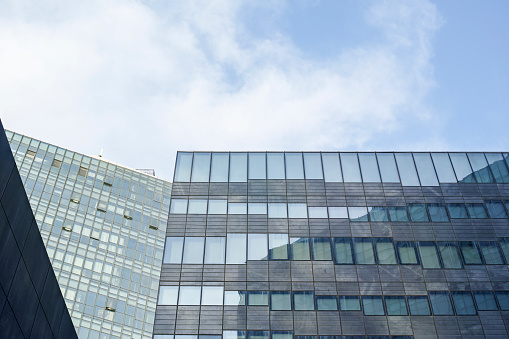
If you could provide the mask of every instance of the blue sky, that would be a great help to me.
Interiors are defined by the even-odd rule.
[[[132,168],[155,168],[158,176],[170,179],[176,150],[508,150],[509,102],[509,2],[503,0],[481,1],[379,0],[340,0],[250,1],[230,0],[171,2],[160,0],[134,1],[130,0],[92,1],[46,0],[32,1],[0,0],[0,115],[6,128],[87,154],[98,154],[103,147],[105,158]]]

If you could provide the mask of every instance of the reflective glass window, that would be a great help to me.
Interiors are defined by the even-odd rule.
[[[396,242],[396,247],[400,264],[419,264],[416,251],[414,242],[403,242],[399,241],[401,242]]]
[[[164,256],[163,263],[176,264],[180,264],[182,260],[182,254],[184,237],[167,237],[166,242]]]
[[[390,220],[388,219],[387,208],[385,207],[368,207],[368,212],[370,221],[375,222],[384,222]]]
[[[266,291],[249,291],[247,292],[248,300],[248,305],[251,306],[266,306],[268,305],[268,301],[269,293]]]
[[[499,241],[500,246],[507,262],[509,262],[509,238],[500,238]]]
[[[348,210],[350,221],[369,221],[368,216],[367,208],[365,207],[348,207]]]
[[[268,258],[267,235],[268,234],[248,234],[248,260],[267,260]]]
[[[438,242],[438,247],[444,268],[449,269],[457,269],[463,267],[461,260],[456,243],[450,242]]]
[[[431,154],[438,178],[440,183],[456,183],[457,181],[450,159],[448,153],[433,153]]]
[[[430,242],[419,242],[418,245],[419,250],[421,259],[422,267],[426,269],[436,269],[441,268],[440,262],[436,248],[434,243]]]
[[[429,306],[429,304],[427,296],[408,296],[407,299],[410,315],[414,316],[421,315],[429,315],[431,314]]]
[[[473,171],[478,183],[493,183],[494,179],[485,157],[483,153],[466,153],[470,161]]]
[[[358,153],[361,169],[363,182],[380,182],[380,176],[378,168],[377,159],[376,161],[375,153]]]
[[[486,157],[490,167],[491,171],[494,176],[496,183],[509,183],[509,172],[507,167],[501,154],[499,153],[485,153]]]
[[[288,234],[269,234],[269,256],[270,260],[288,260]]]
[[[476,245],[473,241],[463,241],[459,243],[464,262],[467,265],[478,264],[482,264],[482,262],[480,254]]]
[[[312,292],[295,292],[293,293],[294,309],[295,311],[306,310],[313,310],[315,309],[314,300],[314,293]]]
[[[268,331],[247,331],[247,338],[250,339],[269,339],[270,335],[270,332]]]
[[[380,264],[397,264],[396,254],[394,248],[393,244],[392,239],[388,238],[374,238],[375,246],[379,265]]]
[[[453,219],[464,219],[468,218],[468,215],[465,204],[461,203],[450,203],[446,205],[449,212],[450,217]]]
[[[178,305],[200,305],[201,286],[180,286]]]
[[[226,237],[206,237],[205,254],[205,264],[224,264],[225,260],[225,243]]]
[[[359,165],[357,155],[356,153],[341,153],[341,160],[342,170],[345,182],[362,182],[361,177]]]
[[[174,178],[174,182],[189,182],[191,174],[191,168],[193,156],[193,153],[186,153],[178,152],[177,156],[175,172]]]
[[[493,292],[489,291],[475,291],[477,292],[473,292],[475,301],[477,306],[478,311],[485,311],[498,310],[498,308]]]
[[[502,201],[485,201],[486,206],[489,214],[491,218],[508,218],[508,216],[503,204]]]
[[[449,218],[444,204],[429,204],[427,205],[429,214],[432,222],[448,222]]]
[[[432,161],[431,160],[430,154],[426,153],[415,153],[413,154],[418,173],[420,181],[422,186],[438,186],[438,182]]]
[[[246,337],[246,332],[244,331],[223,331],[223,339],[245,339]]]
[[[188,214],[207,214],[207,200],[197,199],[190,199],[189,201],[188,210]]]
[[[228,182],[229,162],[229,153],[212,153],[211,169],[210,180],[212,182]]]
[[[450,153],[450,158],[452,162],[457,178],[459,182],[468,183],[475,183],[475,177],[472,172],[473,172],[470,166],[470,164],[465,153]]]
[[[193,164],[191,180],[193,182],[208,182],[209,180],[210,167],[211,153],[194,153],[194,157]]]
[[[470,218],[475,219],[481,219],[488,218],[488,216],[484,206],[484,204],[473,203],[470,203],[466,204]]]
[[[327,209],[327,207],[308,207],[308,210],[309,218],[328,218]]]
[[[291,294],[292,293],[288,292],[276,291],[278,292],[271,292],[270,296],[271,300],[271,310],[288,310],[288,311],[292,309],[291,300]]]
[[[390,315],[399,316],[404,316],[408,315],[408,311],[406,303],[405,297],[401,296],[387,296],[383,299],[385,299],[385,304],[387,312],[387,315],[392,316]]]
[[[509,292],[503,291],[497,291],[496,294],[497,300],[501,310],[509,310]]]
[[[160,286],[159,292],[158,305],[177,305],[178,290],[178,286]]]
[[[351,238],[334,238],[334,248],[335,264],[354,264],[353,259],[354,258]]]
[[[249,153],[249,161],[248,159],[249,167],[249,179],[266,179],[266,154],[264,153]]]
[[[477,313],[472,296],[471,292],[463,292],[455,291],[451,293],[457,315],[476,315]]]
[[[291,259],[294,260],[310,260],[310,258],[309,238],[290,238],[291,250]]]
[[[304,153],[304,158],[305,178],[308,179],[323,179],[323,174],[322,169],[321,158],[320,153]]]
[[[267,213],[267,204],[265,203],[248,203],[248,213],[251,214],[256,215],[266,215]]]
[[[247,182],[247,153],[230,153],[230,169],[229,182]]]
[[[202,296],[201,305],[223,305],[223,287],[221,286],[203,286],[202,289]]]
[[[185,240],[184,245],[183,264],[203,264],[204,244],[204,237],[186,237]]]
[[[317,310],[320,311],[337,311],[338,309],[337,297],[335,296],[316,296],[316,302]]]
[[[322,157],[324,177],[325,182],[342,182],[342,174],[339,159],[339,153],[322,153]]]
[[[420,185],[415,166],[411,153],[396,153],[395,155],[397,164],[399,171],[401,182],[403,186],[418,186]]]
[[[312,251],[313,255],[313,260],[332,260],[330,241],[330,238],[311,238]]]
[[[246,263],[246,234],[227,234],[227,240],[226,263],[228,264],[242,264]]]
[[[377,153],[377,157],[381,176],[382,182],[387,183],[398,183],[400,182],[395,160],[393,153]]]
[[[170,214],[186,214],[187,212],[188,199],[171,199],[170,212]]]
[[[505,264],[504,260],[503,260],[501,251],[500,250],[497,242],[491,241],[486,241],[484,242],[479,242],[479,245],[485,264],[490,265],[498,265]]]
[[[393,222],[407,222],[409,221],[408,217],[407,208],[403,206],[397,206],[395,207],[388,207],[389,214],[390,216],[390,220]]]
[[[268,206],[268,218],[287,218],[287,204],[285,203],[269,203]]]
[[[428,222],[429,220],[426,210],[426,208],[425,204],[408,204],[408,208],[410,216],[410,220],[413,222]]]
[[[267,179],[285,179],[285,166],[284,153],[267,153]]]
[[[304,179],[303,161],[301,153],[285,153],[286,167],[286,178],[289,179]]]
[[[242,306],[246,304],[246,295],[245,291],[225,291],[224,296],[224,305],[238,306]]]
[[[345,207],[328,207],[329,218],[348,218],[347,208]]]
[[[226,214],[227,212],[227,200],[209,200],[208,203],[208,214]]]
[[[448,292],[429,292],[430,301],[434,315],[453,315],[454,313],[449,294]]]
[[[272,339],[293,339],[293,332],[291,331],[271,331],[271,333]]]
[[[237,214],[247,214],[247,203],[228,203],[228,214],[232,214],[230,215]]]
[[[363,295],[362,300],[364,315],[370,316],[373,315],[384,315],[384,308],[382,298],[381,296],[364,296]]]
[[[288,203],[288,217],[291,218],[307,218],[307,207],[306,203]]]
[[[372,244],[372,238],[354,238],[354,246],[355,260],[356,264],[375,264],[375,257]]]
[[[355,311],[360,311],[361,309],[360,304],[360,300],[358,296],[339,296],[339,300],[340,310],[343,311],[350,311],[348,310]]]

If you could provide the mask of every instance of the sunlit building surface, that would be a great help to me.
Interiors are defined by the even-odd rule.
[[[509,154],[502,153],[230,153],[179,152],[177,158],[154,327],[154,339],[176,338],[275,339],[398,338],[507,337],[509,325],[509,169]]]
[[[18,134],[7,131],[7,136],[45,246],[77,333],[80,339],[91,338],[152,338],[152,333],[170,197],[171,184],[158,178],[105,161],[83,155]]]

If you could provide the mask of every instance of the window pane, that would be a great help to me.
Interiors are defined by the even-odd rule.
[[[246,337],[246,332],[244,331],[223,331],[223,339],[245,339]]]
[[[339,159],[339,153],[322,153],[322,160],[323,164],[324,178],[325,182],[342,182],[342,174]]]
[[[179,300],[178,303],[180,305],[200,305],[200,301],[201,287],[199,286],[180,286]]]
[[[348,218],[347,208],[345,207],[328,207],[329,217],[330,218]]]
[[[363,182],[381,182],[380,177],[378,169],[378,165],[376,160],[375,153],[358,153],[362,174]]]
[[[242,264],[246,263],[246,234],[227,234],[227,241],[226,264]]]
[[[489,214],[491,218],[508,218],[508,216],[505,210],[504,205],[501,201],[485,201],[486,206]]]
[[[285,153],[286,167],[286,178],[289,179],[304,179],[303,162],[301,153]]]
[[[248,305],[251,306],[267,306],[268,304],[268,297],[269,295],[267,291],[248,291]]]
[[[449,269],[461,268],[463,267],[456,244],[451,242],[438,242],[438,246],[444,267],[444,268]]]
[[[503,261],[502,255],[497,242],[491,241],[493,242],[479,242],[480,247],[483,258],[484,258],[485,264],[489,265],[493,264],[494,265],[499,265],[504,264],[504,259]]]
[[[225,260],[225,243],[226,237],[206,237],[205,256],[205,264],[224,264]]]
[[[234,214],[238,215],[239,214],[247,214],[247,203],[228,203],[228,214],[232,215]]]
[[[349,212],[350,221],[369,221],[368,217],[367,208],[365,207],[348,207],[348,214]]]
[[[223,287],[221,286],[203,286],[202,289],[202,298],[201,305],[223,305]]]
[[[322,167],[320,153],[304,153],[304,157],[305,177],[307,179],[323,179]]]
[[[489,164],[491,170],[497,183],[509,183],[509,172],[502,156],[500,153],[487,153],[485,154]]]
[[[472,296],[470,292],[451,292],[453,300],[457,315],[476,315],[477,313]]]
[[[449,220],[446,209],[444,204],[429,204],[427,205],[430,217],[432,222],[448,222]]]
[[[293,332],[291,331],[271,331],[272,339],[293,339]]]
[[[207,200],[198,200],[190,199],[189,202],[188,210],[188,214],[206,214],[207,212]]]
[[[268,218],[287,218],[287,204],[285,203],[269,203],[268,206]]]
[[[247,334],[247,338],[250,339],[269,339],[270,335],[270,332],[268,331],[248,331]]]
[[[371,238],[354,238],[354,244],[355,258],[356,264],[375,264],[375,258],[373,250],[372,242]]]
[[[271,310],[291,310],[291,293],[289,292],[271,292]]]
[[[267,173],[268,179],[285,179],[285,170],[284,153],[267,153]]]
[[[411,153],[395,153],[396,160],[400,175],[402,186],[418,186],[420,185],[416,170],[413,159]]]
[[[357,155],[356,153],[341,153],[341,160],[342,170],[345,182],[362,182],[361,177]]]
[[[204,244],[204,237],[185,237],[183,261],[184,264],[203,264]]]
[[[484,204],[466,204],[470,218],[475,219],[483,219],[488,218],[488,216],[484,206]]]
[[[230,173],[229,182],[247,182],[247,153],[230,153]]]
[[[314,293],[312,292],[295,292],[293,293],[294,301],[294,310],[298,311],[301,310],[313,310],[315,309],[314,304]]]
[[[429,221],[428,216],[426,210],[425,204],[409,204],[408,207],[410,215],[410,218],[412,222],[427,222]]]
[[[267,204],[265,203],[248,203],[248,213],[251,214],[262,215],[266,215],[267,213]]]
[[[509,292],[501,291],[497,291],[496,294],[497,299],[501,310],[509,310]]]
[[[178,286],[160,286],[159,292],[158,305],[177,305],[178,290]]]
[[[476,245],[474,242],[470,241],[463,241],[465,242],[460,242],[460,247],[464,262],[466,265],[477,264],[482,264],[482,261]]]
[[[465,153],[450,153],[450,157],[457,177],[459,182],[468,183],[476,183],[475,178],[473,174],[468,160]]]
[[[187,212],[187,208],[188,200],[186,199],[171,199],[170,214],[186,214]]]
[[[304,203],[288,203],[288,217],[291,218],[307,218],[307,205]]]
[[[174,178],[174,182],[189,182],[191,174],[191,168],[193,153],[184,153],[178,152],[177,156],[175,172]]]
[[[327,207],[308,207],[309,218],[328,218],[327,211]]]
[[[313,253],[313,260],[332,260],[331,250],[330,243],[330,238],[311,238],[311,241]]]
[[[241,306],[245,305],[246,303],[246,296],[245,291],[225,291],[224,301],[224,305]]]
[[[226,214],[227,212],[227,200],[209,200],[208,205],[208,214]]]
[[[509,262],[509,238],[501,238],[500,240],[499,238],[499,243],[503,252],[504,255],[507,262]]]
[[[269,234],[269,256],[270,260],[288,260],[288,234]]]
[[[413,154],[420,180],[422,186],[438,186],[438,182],[432,161],[430,155],[427,153],[415,153]]]
[[[166,242],[164,256],[163,263],[176,264],[180,264],[182,259],[183,242],[184,238],[182,237],[167,237]]]
[[[429,295],[434,315],[452,315],[454,314],[452,306],[448,292],[429,292]]]
[[[377,253],[378,261],[379,264],[397,264],[396,256],[393,244],[391,238],[375,238],[375,245]]]
[[[394,154],[390,153],[377,153],[377,157],[381,175],[382,182],[387,183],[398,183],[400,182],[398,173],[395,161]]]
[[[383,305],[382,298],[381,296],[363,296],[362,299],[364,315],[370,316],[371,315],[384,315],[384,309]]]
[[[357,296],[339,296],[339,300],[340,308],[341,311],[349,311],[347,310],[357,311],[361,310],[359,297]]]
[[[478,183],[493,183],[494,179],[485,157],[483,153],[466,153],[470,161],[473,171]]]
[[[310,260],[309,239],[310,238],[290,238],[291,250],[291,259],[294,260]]]
[[[337,311],[338,309],[337,299],[336,296],[317,296],[316,299],[317,306],[317,310],[322,311]]]
[[[438,256],[434,243],[428,242],[419,242],[418,245],[421,259],[422,267],[426,269],[434,269],[441,268],[440,262]]]
[[[468,218],[468,215],[465,204],[461,203],[450,203],[446,205],[449,212],[450,217],[453,219],[463,219]]]
[[[351,238],[334,238],[334,246],[335,264],[353,264],[353,255]]]
[[[210,161],[211,157],[211,153],[195,153],[194,156],[193,167],[191,181],[194,182],[209,182]]]
[[[440,183],[456,183],[457,181],[455,174],[450,161],[448,153],[433,153],[431,154],[434,164]]]
[[[414,297],[408,296],[410,297],[407,297],[410,314],[411,315],[431,315],[428,301],[428,298],[425,296],[412,296]]]
[[[417,255],[414,242],[397,242],[396,245],[398,255],[400,263],[401,264],[419,264],[417,257]]]
[[[409,221],[406,207],[401,206],[403,207],[388,207],[389,214],[390,216],[390,220],[393,222],[407,222]]]
[[[248,234],[248,260],[267,260],[268,255],[267,242],[267,234]]]
[[[228,176],[229,154],[227,153],[213,153],[212,156],[211,172],[210,179],[211,182],[228,182]]]
[[[249,153],[249,179],[266,179],[266,154],[264,153]]]
[[[388,221],[388,216],[386,207],[368,207],[368,209],[369,219],[373,222],[383,222]]]
[[[483,311],[498,310],[498,308],[493,292],[489,291],[480,291],[478,292],[473,292],[476,304],[479,311]]]
[[[385,304],[387,312],[387,315],[405,316],[408,315],[408,312],[406,304],[405,298],[401,296],[386,296],[385,299]]]

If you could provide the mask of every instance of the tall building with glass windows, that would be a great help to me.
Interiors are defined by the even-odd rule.
[[[237,153],[179,152],[177,157],[154,327],[154,339],[191,339],[195,338],[256,339],[416,338],[507,337],[509,326],[509,153],[339,153],[335,152]]]
[[[93,338],[152,338],[152,334],[170,197],[171,183],[148,174],[68,150],[19,134],[6,131],[8,140],[46,249],[77,333],[80,339]]]

